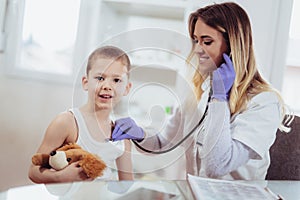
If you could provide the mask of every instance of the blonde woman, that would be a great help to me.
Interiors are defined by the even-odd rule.
[[[151,149],[155,147],[160,148],[170,143],[174,137],[184,137],[193,127],[203,113],[203,106],[209,98],[207,114],[204,121],[200,127],[194,131],[194,135],[181,144],[186,147],[186,173],[206,177],[231,180],[239,179],[248,180],[254,180],[265,179],[266,174],[270,163],[269,150],[275,139],[277,130],[281,123],[283,116],[283,105],[280,96],[267,81],[263,79],[257,68],[253,49],[252,32],[249,18],[244,9],[235,3],[228,3],[215,4],[199,9],[189,15],[189,35],[194,44],[188,61],[196,60],[195,72],[193,77],[194,91],[197,101],[197,108],[191,112],[186,103],[183,108],[177,109],[169,123],[165,132],[153,137],[145,137],[142,130],[133,123],[125,129],[120,129],[113,132],[113,136],[115,140],[126,138],[143,140],[138,143],[144,147]],[[120,127],[132,120],[128,119],[115,124]]]

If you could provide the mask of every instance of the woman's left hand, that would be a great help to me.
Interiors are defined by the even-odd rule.
[[[212,86],[212,93],[213,91],[212,98],[214,98],[223,101],[228,101],[229,99],[229,94],[232,86],[234,82],[236,76],[232,61],[228,55],[224,53],[223,56],[225,63],[222,63],[220,67],[213,71]]]

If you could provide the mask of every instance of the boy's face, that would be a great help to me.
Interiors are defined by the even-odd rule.
[[[127,68],[124,64],[119,61],[115,61],[114,59],[108,59],[100,58],[95,61],[91,68],[88,75],[82,78],[82,82],[84,90],[88,91],[89,98],[89,102],[94,103],[95,105],[95,109],[111,109],[121,100],[122,96],[126,96],[131,88],[131,84],[128,79],[128,72]]]

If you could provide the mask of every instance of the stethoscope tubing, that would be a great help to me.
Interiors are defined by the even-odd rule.
[[[176,144],[170,148],[165,150],[159,151],[155,151],[147,149],[141,146],[137,141],[133,140],[132,141],[138,148],[145,152],[153,154],[162,154],[167,153],[173,150],[183,143],[186,139],[190,137],[194,132],[202,123],[204,120],[207,113],[209,101],[210,101],[210,95],[208,99],[208,100],[204,113],[199,121],[195,127],[194,125],[194,128],[190,130],[188,134],[181,140]]]

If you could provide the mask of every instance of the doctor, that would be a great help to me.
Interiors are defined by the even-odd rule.
[[[206,177],[231,180],[239,179],[246,180],[260,180],[265,178],[270,163],[269,150],[275,139],[277,129],[281,124],[284,112],[283,102],[278,92],[266,81],[262,77],[258,71],[253,49],[252,32],[249,18],[244,9],[235,3],[228,3],[215,4],[199,9],[189,15],[189,35],[193,43],[192,49],[188,59],[189,63],[196,58],[197,64],[193,77],[194,93],[197,101],[195,106],[191,97],[187,97],[186,103],[177,108],[166,129],[163,133],[150,137],[129,118],[117,120],[112,136],[113,140],[132,139],[138,141],[141,146],[153,150],[162,149],[177,138],[182,138],[189,132],[204,113],[203,105],[209,100],[207,113],[204,122],[194,131],[194,135],[181,144],[186,148],[186,173]],[[208,98],[210,90],[212,95]]]

